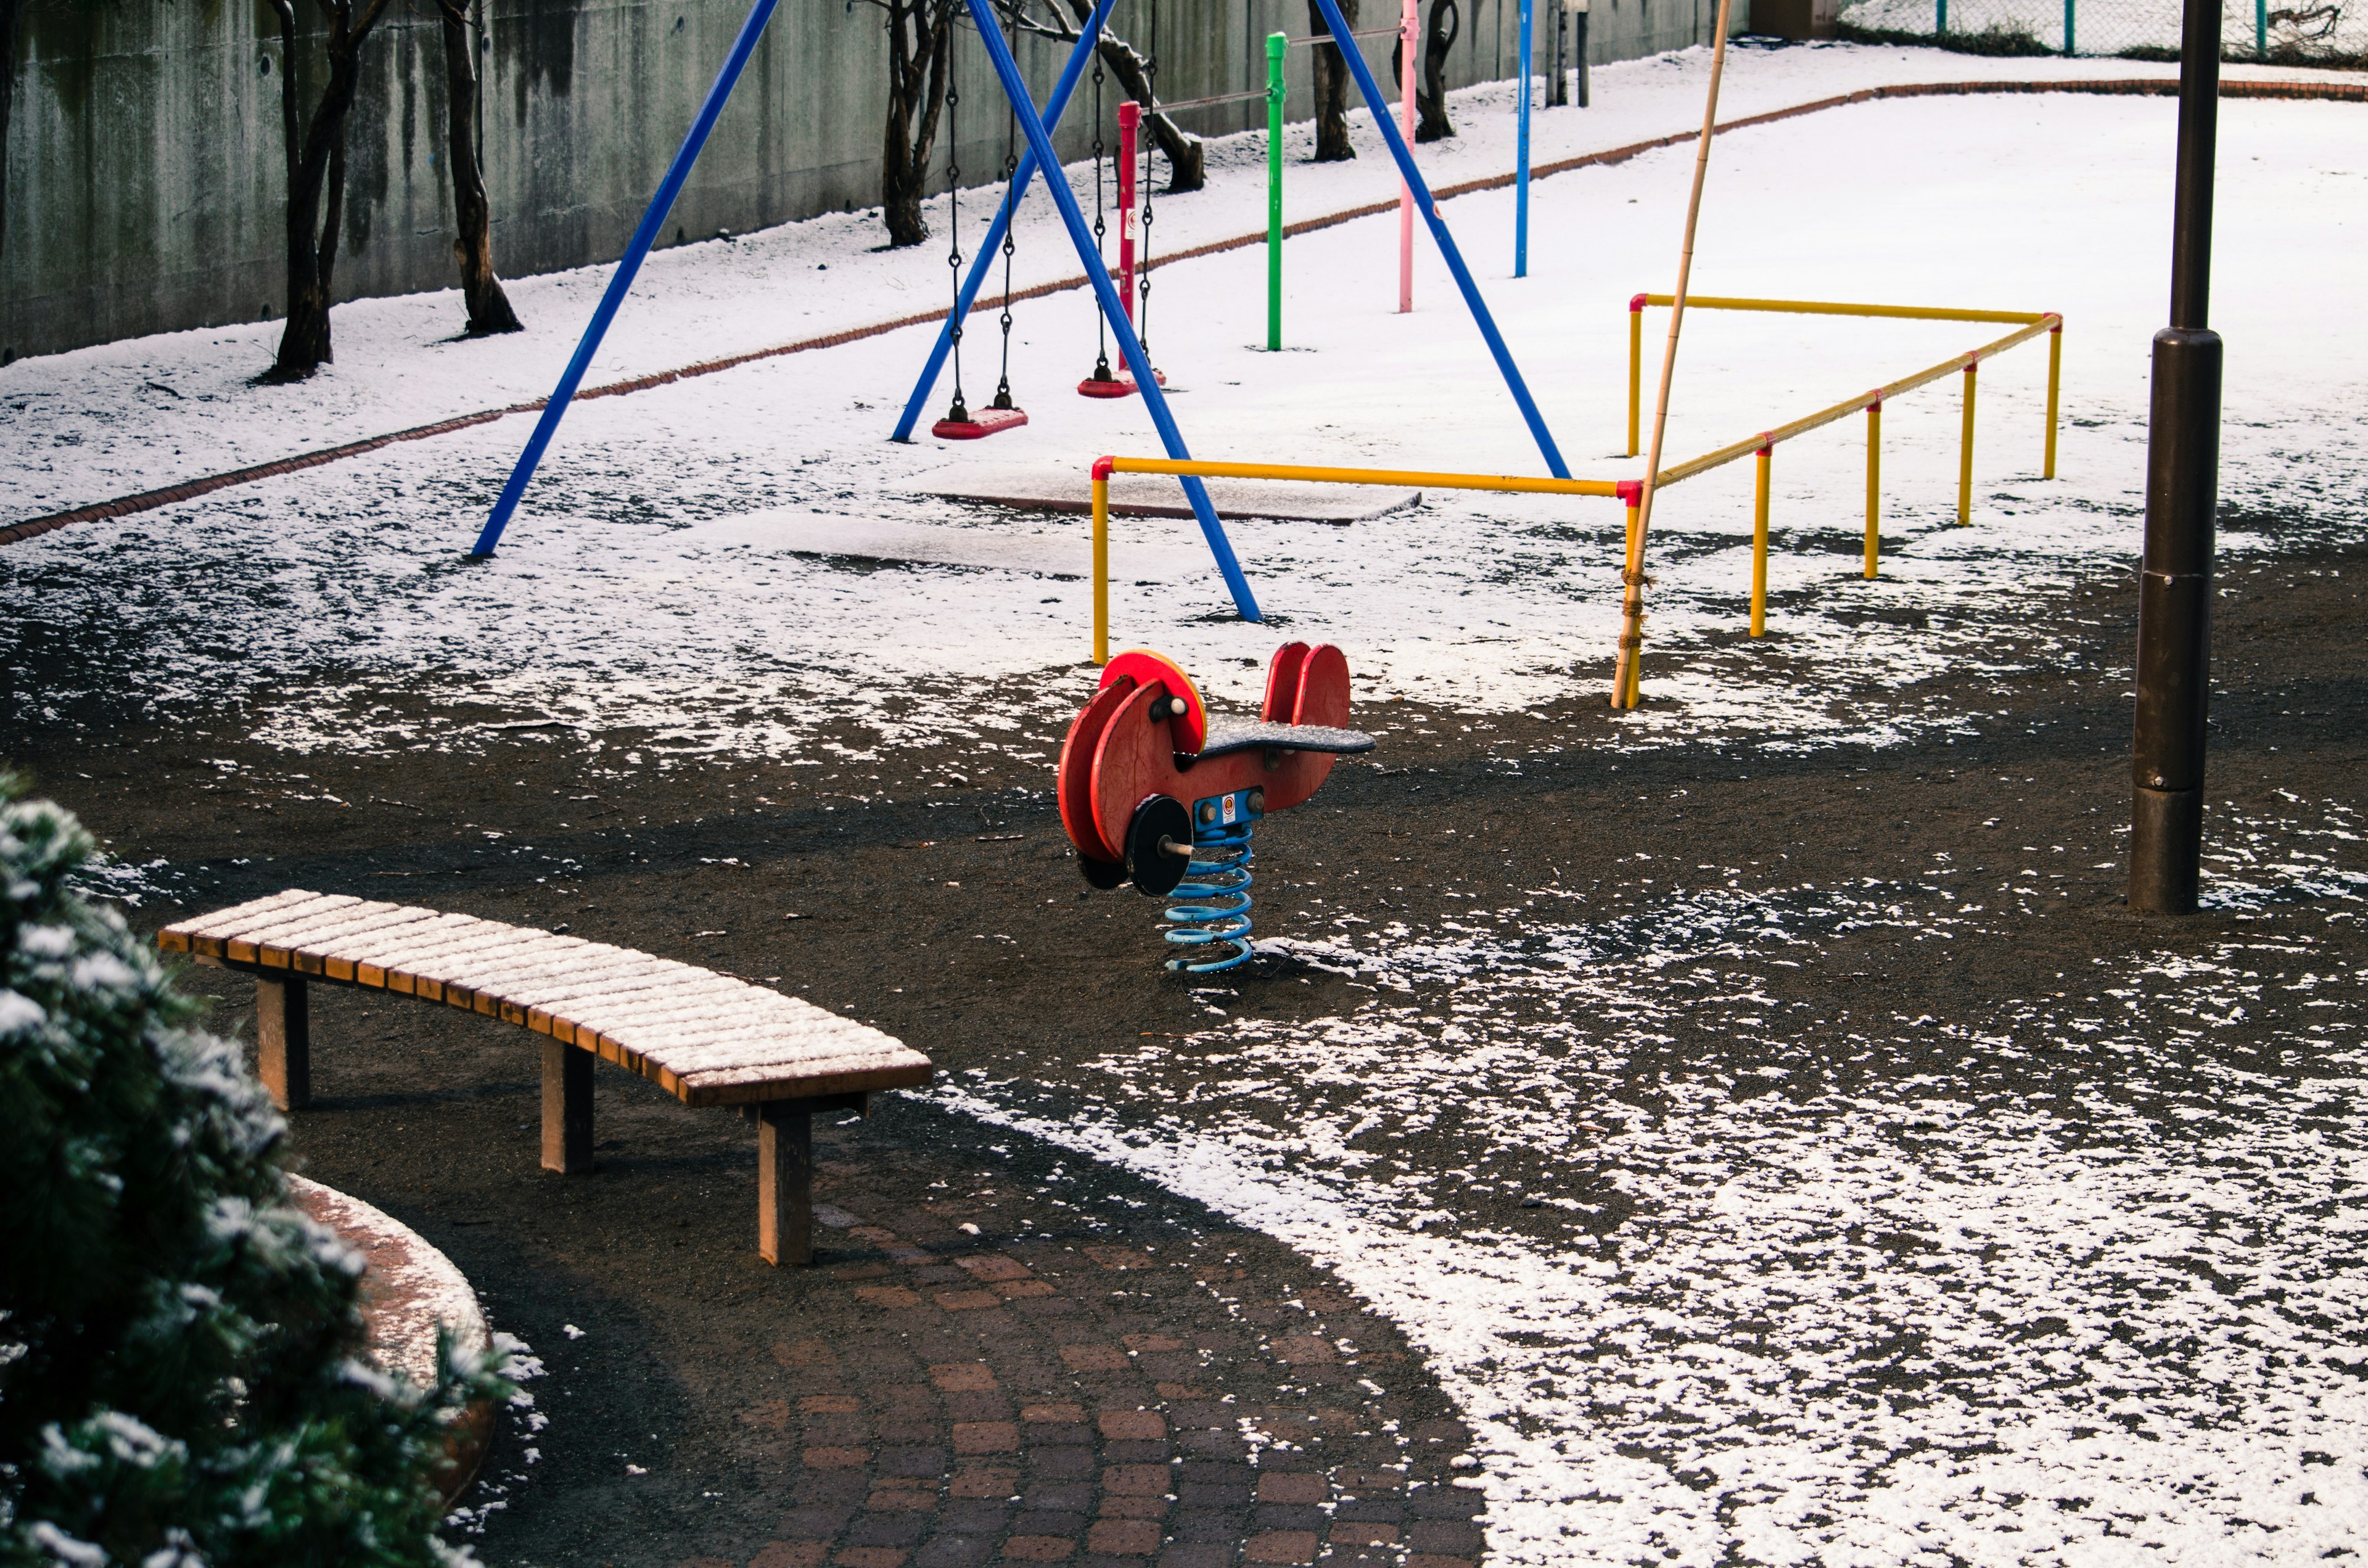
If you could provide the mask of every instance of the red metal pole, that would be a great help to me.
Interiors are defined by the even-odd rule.
[[[1119,105],[1120,149],[1118,159],[1119,253],[1119,294],[1128,320],[1132,323],[1134,300],[1134,244],[1132,226],[1134,208],[1135,167],[1141,105],[1130,100]]]

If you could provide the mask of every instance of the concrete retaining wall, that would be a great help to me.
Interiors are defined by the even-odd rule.
[[[273,316],[281,311],[283,159],[278,27],[263,0],[174,0],[174,4],[40,11],[20,21],[0,266],[0,356],[48,353],[120,337]],[[482,59],[484,158],[500,270],[514,277],[614,259],[746,16],[745,0],[480,0],[487,15]],[[835,0],[787,0],[778,12],[674,213],[671,228],[693,238],[877,204],[886,45],[875,8]],[[370,42],[366,80],[352,117],[344,244],[335,279],[340,299],[453,287],[450,195],[442,156],[445,86],[440,33],[431,6],[395,7]],[[1161,97],[1174,101],[1263,85],[1265,34],[1311,32],[1304,0],[1160,0]],[[1712,0],[1594,0],[1589,54],[1603,62],[1702,42],[1715,13]],[[1451,70],[1452,85],[1513,75],[1518,47],[1518,0],[1470,0]],[[963,51],[963,166],[983,174],[1000,166],[1004,115],[982,51],[972,38]],[[1248,102],[1193,112],[1185,123],[1213,134],[1263,123],[1263,105]],[[1019,56],[1042,98],[1059,68],[1061,45],[1023,39]],[[1113,27],[1146,46],[1150,0],[1121,0]],[[1294,104],[1307,104],[1309,49],[1290,51]],[[1078,113],[1062,138],[1066,156],[1083,156],[1090,138]],[[1368,0],[1364,26],[1384,25],[1386,0]],[[1391,40],[1365,46],[1384,74]],[[1538,28],[1542,55],[1551,32],[1544,1]]]

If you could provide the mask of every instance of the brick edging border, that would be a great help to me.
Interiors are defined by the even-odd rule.
[[[115,518],[159,508],[231,487],[306,470],[402,442],[424,439],[545,407],[548,399],[535,399],[78,507],[0,527],[0,546],[19,541],[71,524]],[[2174,76],[2112,80],[1995,81],[1909,84],[1865,88],[1718,124],[1720,134],[1823,111],[1886,98],[2057,93],[2100,96],[2176,96],[2180,83]],[[839,346],[945,319],[950,310],[939,309],[601,385],[577,393],[577,401],[641,392],[764,360]],[[2220,97],[2368,103],[2368,84],[2223,80]],[[1533,179],[1589,166],[1610,165],[1695,140],[1699,133],[1690,131],[1532,166]],[[1285,236],[1307,233],[1396,210],[1395,198],[1286,224]],[[1172,252],[1159,265],[1187,261],[1265,243],[1265,230]],[[1439,200],[1511,186],[1515,176],[1506,173],[1433,188]],[[1078,275],[1017,290],[1014,300],[1039,298],[1086,286],[1086,277]]]

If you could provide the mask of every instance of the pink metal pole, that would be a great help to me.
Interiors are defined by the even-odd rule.
[[[1418,0],[1403,0],[1401,28],[1401,121],[1403,135],[1410,148],[1416,136],[1416,61],[1421,43],[1418,35]],[[1412,264],[1415,216],[1412,192],[1401,180],[1399,254],[1399,313],[1409,313],[1412,308]]]
[[[1118,165],[1119,249],[1119,294],[1128,320],[1132,323],[1134,301],[1134,246],[1133,228],[1135,184],[1135,162],[1141,106],[1133,100],[1119,105],[1120,147]]]

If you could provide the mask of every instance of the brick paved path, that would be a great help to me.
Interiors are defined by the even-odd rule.
[[[536,1083],[523,1058],[467,1017],[330,991],[315,1004],[316,1103],[291,1129],[310,1174],[387,1209],[448,1252],[476,1284],[494,1326],[526,1337],[550,1371],[528,1385],[545,1426],[513,1418],[466,1507],[484,1510],[473,1543],[491,1568],[959,1568],[999,1562],[1172,1568],[1326,1562],[1462,1568],[1481,1557],[1480,1496],[1453,1409],[1397,1333],[1288,1248],[1132,1176],[904,1096],[885,1096],[872,1120],[816,1129],[819,1261],[812,1269],[773,1269],[753,1253],[753,1130],[612,1072],[596,1080],[598,1171],[564,1181],[536,1169]],[[246,1033],[243,984],[221,1022]]]
[[[788,1464],[789,1504],[776,1540],[747,1559],[751,1568],[962,1568],[996,1562],[1201,1568],[1323,1562],[1462,1568],[1479,1558],[1478,1492],[1452,1484],[1465,1439],[1390,1327],[1256,1237],[1130,1220],[1126,1239],[1099,1242],[1019,1182],[956,1166],[946,1196],[901,1203],[875,1165],[860,1153],[826,1165],[831,1200],[872,1221],[840,1228],[823,1270],[803,1289],[803,1306],[829,1328],[771,1346],[783,1391],[739,1413],[756,1446]],[[1040,1237],[1011,1233],[1021,1217],[1067,1233]],[[696,1568],[739,1568],[730,1558],[689,1559]]]

